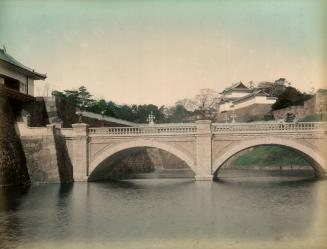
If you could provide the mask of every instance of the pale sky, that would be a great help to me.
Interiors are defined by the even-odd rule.
[[[170,0],[154,1],[119,0],[105,1],[67,0],[63,1],[29,0],[0,0],[0,45],[5,44],[8,53],[26,65],[41,73],[47,73],[46,83],[58,90],[76,88],[83,84],[98,98],[103,98],[120,103],[135,104],[151,103],[159,105],[172,105],[179,99],[192,97],[202,88],[211,88],[219,91],[237,81],[273,81],[281,77],[288,79],[294,86],[306,91],[323,84],[327,85],[327,0],[229,0],[215,1],[211,0],[177,1]]]

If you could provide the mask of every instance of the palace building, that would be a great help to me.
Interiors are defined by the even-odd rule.
[[[17,100],[23,102],[29,101],[34,99],[34,80],[43,80],[47,78],[45,74],[38,73],[33,69],[29,68],[18,61],[11,56],[7,53],[5,48],[0,49],[0,84],[4,85],[5,92],[8,98]]]
[[[21,115],[22,106],[26,103],[34,102],[34,80],[44,80],[47,76],[39,73],[38,73],[19,62],[7,53],[5,48],[0,49],[0,155],[0,186],[19,185],[29,184],[30,180],[28,170],[26,164],[26,159],[18,132],[15,129],[17,122]]]
[[[220,100],[218,104],[218,112],[216,118],[216,122],[249,122],[261,120],[264,120],[267,115],[271,112],[271,105],[276,102],[276,98],[270,95],[267,87],[261,84],[258,85],[258,87],[248,87],[244,84],[242,82],[238,82],[227,88],[223,90],[220,94],[221,95]],[[275,84],[270,82],[269,87],[271,84]]]
[[[256,104],[261,105],[271,105],[276,102],[276,98],[272,97],[261,89],[254,88],[252,89],[246,86],[241,82],[237,82],[239,83],[234,84],[230,87],[226,88],[221,94],[221,99],[219,103],[219,113],[227,112],[228,111],[235,110],[254,105]]]

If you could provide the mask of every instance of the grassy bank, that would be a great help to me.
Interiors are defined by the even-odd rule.
[[[249,150],[248,152],[238,157],[234,162],[234,166],[237,168],[244,168],[258,166],[263,166],[261,167],[270,166],[268,167],[275,166],[305,166],[309,165],[307,161],[300,155],[294,151],[289,149],[277,146],[261,146]]]
[[[301,122],[322,122],[320,121],[326,122],[327,120],[327,114],[325,113],[321,113],[323,114],[319,114],[309,115],[299,120]]]

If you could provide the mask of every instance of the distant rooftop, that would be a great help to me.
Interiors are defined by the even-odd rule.
[[[244,91],[249,92],[253,91],[246,86],[240,81],[240,82],[235,83],[231,86],[224,89],[222,93],[225,93],[231,91]]]
[[[32,77],[37,80],[42,79],[43,81],[46,77],[46,75],[35,72],[34,69],[32,69],[24,65],[15,59],[10,55],[7,53],[5,48],[0,48],[0,61],[1,61],[12,66],[21,71],[27,75]]]

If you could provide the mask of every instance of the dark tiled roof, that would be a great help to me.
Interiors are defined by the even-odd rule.
[[[226,103],[227,102],[231,102],[238,99],[239,98],[222,98],[219,103],[220,104]]]
[[[23,71],[27,74],[31,76],[35,79],[45,79],[46,77],[46,75],[35,72],[34,69],[29,68],[24,65],[15,59],[4,50],[6,49],[1,49],[0,47],[0,60],[13,66]]]
[[[222,93],[225,93],[233,90],[238,91],[250,91],[252,90],[247,87],[240,81],[241,82],[235,83],[231,86],[224,89]]]

